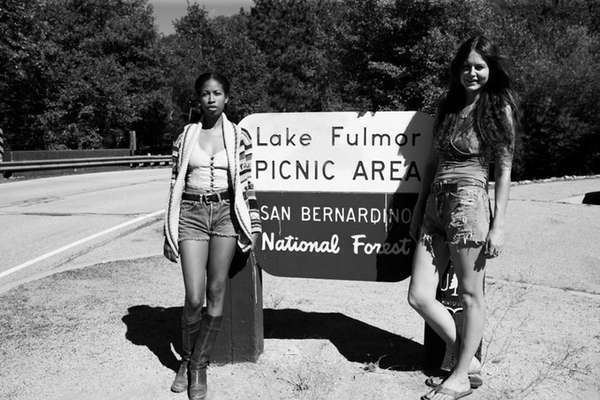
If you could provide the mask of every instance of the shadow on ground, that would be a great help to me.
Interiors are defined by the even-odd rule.
[[[180,318],[182,311],[182,307],[172,307],[168,308],[160,307],[153,307],[146,305],[136,305],[128,308],[128,314],[121,319],[127,327],[127,331],[125,337],[135,345],[145,346],[158,358],[162,365],[176,372],[179,366],[179,362],[171,350],[171,343],[175,349],[179,354],[181,351]]]
[[[328,339],[348,361],[363,363],[378,363],[380,368],[399,370],[417,370],[422,368],[422,345],[414,341],[368,324],[340,313],[329,313],[307,312],[295,309],[284,309],[278,310],[264,309],[264,338],[289,339]]]
[[[340,313],[327,313],[307,312],[295,309],[264,309],[264,338],[269,339],[328,339],[348,361],[363,363],[375,363],[381,368],[397,370],[419,370],[422,366],[422,345],[414,341],[373,326]],[[126,338],[134,344],[147,347],[158,358],[162,365],[174,371],[178,369],[178,361],[171,349],[171,343],[178,354],[181,350],[180,321],[182,307],[153,307],[146,305],[137,305],[129,308],[122,320],[127,326]]]

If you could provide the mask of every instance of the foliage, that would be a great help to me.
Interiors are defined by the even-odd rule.
[[[437,102],[446,89],[449,61],[460,42],[472,34],[483,33],[499,44],[511,61],[515,87],[522,99],[522,127],[513,173],[517,179],[575,174],[599,173],[600,169],[600,119],[594,110],[599,99],[600,70],[598,24],[599,8],[586,1],[564,2],[493,1],[457,1],[398,0],[391,2],[356,0],[348,3],[349,34],[344,45],[346,60],[353,60],[345,75],[352,92],[361,94],[360,105],[369,104],[371,109],[413,109],[434,113]]]
[[[127,131],[145,124],[146,128],[141,136],[142,143],[165,123],[148,112],[160,100],[164,81],[161,65],[162,60],[151,9],[145,0],[49,0],[42,2],[22,2],[33,6],[28,11],[24,5],[15,11],[20,17],[15,24],[34,20],[42,21],[42,25],[32,22],[33,30],[24,25],[21,33],[16,27],[9,31],[21,35],[31,58],[14,56],[15,69],[23,75],[29,72],[30,76],[20,79],[11,77],[1,80],[13,87],[9,94],[17,97],[17,106],[12,106],[7,112],[9,116],[15,116],[6,125],[11,134],[12,148],[52,148],[58,146],[73,148],[127,146]],[[24,122],[19,114],[29,116]]]
[[[173,89],[173,95],[178,111],[177,123],[180,127],[187,122],[190,116],[189,111],[196,97],[193,88],[196,77],[205,71],[216,71],[227,77],[230,81],[233,91],[230,95],[227,113],[230,118],[237,120],[248,114],[265,110],[267,96],[264,92],[265,80],[267,75],[264,56],[249,38],[249,21],[247,16],[242,14],[229,18],[208,19],[206,11],[195,3],[188,6],[187,14],[175,23],[176,34],[163,39],[163,45],[169,55],[167,65],[168,82]]]
[[[494,39],[501,45],[509,59],[513,60],[512,70],[517,92],[521,95],[522,118],[522,129],[513,175],[519,179],[558,176],[568,174],[587,174],[600,172],[600,118],[594,110],[599,100],[600,71],[597,67],[600,63],[600,37],[593,27],[593,21],[598,19],[600,9],[587,1],[557,2],[533,2],[513,0],[505,2],[496,14],[494,33]]]
[[[513,175],[516,179],[600,172],[600,114],[595,110],[600,102],[600,6],[594,0],[493,0],[347,0],[255,0],[252,10],[229,17],[209,18],[204,8],[190,1],[186,15],[175,22],[175,34],[163,37],[157,34],[148,0],[4,0],[0,15],[0,123],[12,148],[95,148],[127,145],[128,130],[135,129],[142,149],[165,152],[173,138],[194,114],[194,80],[202,71],[218,71],[229,78],[233,86],[227,113],[235,121],[251,113],[272,111],[417,110],[433,113],[447,86],[449,61],[461,41],[475,33],[483,33],[499,44],[509,61],[515,88],[521,99],[522,127]]]
[[[323,111],[337,108],[337,87],[336,76],[342,68],[337,58],[338,44],[335,35],[335,26],[340,19],[339,4],[332,0],[255,0],[255,4],[250,13],[249,22],[252,28],[249,32],[251,39],[265,56],[268,73],[266,80],[268,100],[268,109],[272,111]]]
[[[343,103],[361,110],[375,110],[391,108],[400,109],[405,108],[397,97],[400,81],[406,72],[404,67],[397,59],[397,49],[392,39],[395,33],[403,23],[402,19],[394,20],[390,12],[391,8],[388,4],[373,0],[364,1],[352,0],[346,4],[343,16],[344,26],[340,33],[341,55],[343,62],[343,76],[342,93]]]
[[[45,39],[48,28],[43,24],[38,24],[36,16],[41,6],[36,2],[15,0],[4,0],[0,10],[0,123],[9,144],[13,147],[27,146],[34,147],[40,144],[29,139],[27,132],[32,123],[30,116],[36,113],[43,108],[46,75],[45,66]]]
[[[556,41],[549,41],[540,46],[540,42],[531,50],[537,53],[547,53],[543,60],[523,59],[518,66],[522,72],[520,86],[524,88],[522,98],[523,114],[522,163],[519,173],[526,177],[553,176],[568,174],[588,174],[597,172],[600,165],[600,118],[595,110],[600,101],[600,70],[596,67],[600,64],[598,36],[594,36],[583,26],[571,26],[554,33]]]
[[[152,13],[145,0],[124,1],[118,0],[55,0],[44,3],[42,15],[50,27],[49,39],[56,46],[55,61],[48,66],[53,75],[53,89],[47,99],[47,109],[38,119],[39,129],[47,134],[63,131],[75,123],[78,127],[70,133],[78,132],[84,135],[91,131],[100,132],[105,146],[126,145],[128,136],[126,132],[141,125],[150,129],[164,125],[164,121],[152,117],[148,110],[153,108],[160,99],[164,82],[160,63],[161,59]],[[137,137],[143,142],[153,133],[145,130],[143,135]]]

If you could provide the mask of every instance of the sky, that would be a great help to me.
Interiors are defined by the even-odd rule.
[[[163,0],[149,0],[149,3],[153,5],[155,17],[159,32],[167,35],[175,32],[172,25],[172,20],[179,18],[185,15],[188,1],[191,3],[196,3],[204,6],[209,13],[209,17],[221,15],[232,15],[238,13],[241,7],[248,11],[254,2],[251,0]]]

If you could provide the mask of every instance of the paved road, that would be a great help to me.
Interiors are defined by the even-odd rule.
[[[585,193],[600,191],[600,177],[525,184],[511,187],[511,191],[506,224],[506,251],[501,257],[490,262],[486,273],[492,278],[595,294],[600,294],[600,248],[597,244],[600,233],[600,206],[576,203],[575,199],[581,199]]]
[[[0,222],[4,228],[0,232],[0,291],[17,283],[49,274],[58,270],[78,267],[109,261],[161,254],[162,229],[159,215],[75,247],[2,278],[2,272],[94,234],[162,209],[166,200],[169,169],[161,168],[66,176],[0,184]],[[600,294],[600,248],[596,244],[600,231],[600,206],[575,204],[587,192],[600,191],[600,177],[585,179],[516,185],[511,188],[507,227],[506,253],[490,263],[487,274],[492,278],[596,294]]]
[[[95,234],[162,209],[166,201],[169,173],[167,168],[123,171],[55,177],[7,183],[0,185],[0,224],[5,228],[0,231],[0,273],[21,265],[31,260]],[[16,273],[0,278],[0,286],[16,279],[23,279],[44,271],[60,268],[64,261],[85,250],[99,245],[121,233],[117,231],[68,250]],[[133,229],[146,222],[159,220],[160,215],[127,228]],[[122,252],[126,255],[126,249]]]

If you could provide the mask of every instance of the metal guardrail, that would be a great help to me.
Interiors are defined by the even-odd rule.
[[[43,160],[14,161],[0,162],[0,173],[9,174],[16,172],[20,172],[46,170],[59,169],[92,167],[122,165],[129,165],[133,167],[147,165],[168,165],[171,161],[171,155],[159,155],[157,156],[140,156],[118,157],[105,157],[87,158],[65,159]]]

